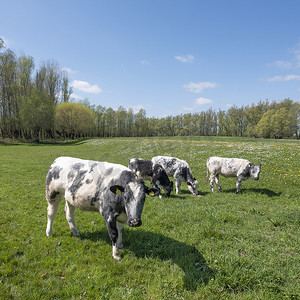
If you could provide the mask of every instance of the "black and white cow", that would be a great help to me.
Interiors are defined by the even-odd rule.
[[[48,203],[48,220],[46,234],[49,237],[52,233],[52,224],[57,212],[60,201],[64,197],[66,201],[65,208],[66,217],[73,235],[80,236],[74,221],[74,215],[75,207],[83,210],[100,212],[104,218],[112,244],[112,254],[115,259],[121,260],[119,249],[123,247],[122,242],[122,233],[125,223],[132,227],[139,227],[142,223],[141,216],[145,200],[145,193],[150,194],[152,196],[159,194],[156,189],[150,189],[144,185],[144,181],[136,179],[134,173],[129,169],[122,165],[81,159],[69,157],[59,157],[53,162],[48,171],[46,177],[46,199]]]
[[[169,198],[171,192],[173,189],[173,182],[169,180],[169,179],[165,171],[161,165],[157,164],[153,164],[150,160],[146,160],[139,158],[133,158],[129,161],[128,168],[131,169],[136,175],[136,177],[144,180],[148,180],[151,181],[152,186],[160,190],[160,185],[164,191]],[[161,193],[158,197],[162,198]]]
[[[176,194],[179,194],[181,190],[180,187],[182,181],[187,183],[188,187],[188,188],[192,194],[196,196],[198,193],[198,181],[193,176],[190,168],[187,162],[183,160],[174,157],[164,156],[156,156],[151,159],[153,164],[158,164],[162,166],[166,172],[168,176],[173,176],[175,180]]]
[[[232,158],[210,157],[207,161],[207,180],[209,171],[210,175],[209,179],[211,191],[214,192],[213,187],[213,182],[215,182],[221,192],[223,191],[219,183],[219,175],[226,177],[237,177],[236,188],[236,193],[240,193],[241,182],[252,177],[258,181],[261,168],[261,163],[257,166],[245,159]]]

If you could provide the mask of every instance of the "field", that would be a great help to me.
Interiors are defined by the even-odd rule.
[[[0,144],[0,299],[199,299],[300,299],[300,145],[300,141],[224,138],[196,138],[130,138],[96,139],[64,144]],[[199,191],[204,197],[193,197],[189,192],[186,184],[182,182],[182,192],[179,196],[172,193],[170,198],[147,197],[142,217],[143,225],[138,228],[125,227],[123,238],[125,248],[121,250],[122,261],[118,262],[111,257],[112,249],[105,224],[100,214],[76,210],[75,219],[81,238],[73,237],[63,213],[63,202],[54,223],[52,237],[46,237],[47,205],[45,198],[45,176],[48,168],[57,156],[73,156],[81,158],[118,163],[126,165],[131,157],[150,159],[156,155],[167,155],[179,157],[188,161],[193,172],[199,183]],[[249,180],[242,183],[241,194],[235,195],[235,179],[219,178],[224,192],[211,193],[206,177],[206,159],[212,155],[246,158],[256,164],[263,163],[259,181]]]

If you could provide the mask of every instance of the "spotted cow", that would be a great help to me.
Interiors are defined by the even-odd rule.
[[[143,181],[135,178],[134,172],[122,165],[81,159],[69,157],[59,157],[53,162],[48,171],[46,177],[46,199],[48,203],[48,220],[46,234],[49,237],[52,233],[52,229],[53,221],[57,213],[60,201],[64,197],[66,201],[65,208],[66,217],[73,235],[80,236],[74,221],[74,215],[75,207],[83,210],[100,212],[104,218],[112,244],[112,254],[115,259],[121,260],[119,249],[123,247],[122,242],[122,233],[125,223],[132,227],[139,227],[142,223],[141,216],[145,200],[145,193],[153,196],[159,194],[155,187],[151,189],[144,185]]]
[[[207,180],[209,172],[210,174],[209,180],[210,184],[211,192],[214,192],[213,187],[213,182],[215,182],[221,192],[223,191],[219,183],[219,175],[226,177],[237,177],[236,188],[236,193],[239,193],[240,191],[242,180],[246,180],[252,177],[258,181],[261,168],[261,163],[257,166],[245,159],[231,158],[211,157],[207,159]]]
[[[181,190],[180,188],[181,184],[182,181],[187,183],[188,188],[195,197],[198,193],[198,181],[193,176],[190,168],[187,162],[183,160],[174,157],[164,156],[156,156],[151,159],[153,164],[158,164],[162,166],[166,172],[168,176],[172,176],[175,180],[176,194],[179,194]]]
[[[147,160],[139,158],[133,158],[129,161],[128,168],[131,169],[136,175],[136,177],[144,180],[148,180],[151,181],[151,186],[153,186],[159,190],[160,190],[160,185],[164,191],[169,198],[171,192],[173,189],[173,182],[169,180],[169,179],[165,171],[162,166],[158,164],[154,164],[149,160]],[[160,193],[159,197],[162,198],[162,196]]]

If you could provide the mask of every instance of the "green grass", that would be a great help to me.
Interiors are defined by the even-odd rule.
[[[299,253],[300,219],[300,141],[224,138],[177,138],[123,138],[90,140],[78,143],[38,145],[0,145],[0,299],[224,299],[300,299],[300,257]],[[124,227],[124,247],[121,251],[122,259],[119,263],[111,257],[112,249],[105,224],[100,214],[76,210],[75,219],[81,238],[73,238],[64,216],[62,203],[53,227],[53,236],[47,238],[45,234],[47,219],[45,192],[45,176],[48,168],[55,158],[64,155],[128,165],[129,158],[138,157],[149,159],[156,155],[173,155],[188,161],[199,184],[199,191],[205,197],[193,197],[183,182],[181,194],[162,199],[147,197],[142,217],[143,225],[138,228]],[[246,158],[256,164],[262,162],[260,181],[250,180],[243,182],[241,194],[235,195],[235,179],[219,178],[224,192],[211,194],[206,177],[206,159],[212,155]]]

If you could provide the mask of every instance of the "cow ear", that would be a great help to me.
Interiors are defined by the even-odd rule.
[[[124,193],[124,189],[123,187],[118,185],[115,185],[110,187],[110,191],[116,195],[118,195],[122,193],[123,191]]]
[[[159,190],[155,188],[148,188],[146,185],[145,187],[145,191],[148,195],[152,197],[160,195],[159,194]]]

